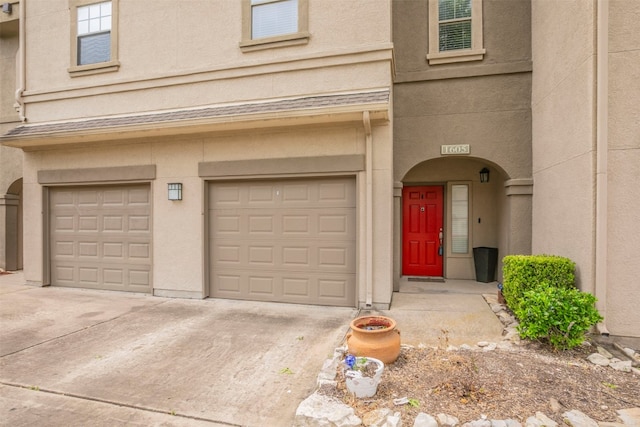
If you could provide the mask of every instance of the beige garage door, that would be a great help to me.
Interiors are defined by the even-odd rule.
[[[51,285],[138,292],[151,292],[151,209],[149,185],[128,185],[126,186],[98,186],[94,187],[54,188],[50,189],[50,229]]]
[[[212,182],[209,187],[210,273],[212,297],[341,306],[355,306],[355,217],[356,213],[355,180],[351,178],[288,180],[249,182]]]

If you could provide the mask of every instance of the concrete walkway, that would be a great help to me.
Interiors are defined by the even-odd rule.
[[[298,404],[313,392],[317,373],[336,347],[342,344],[351,319],[365,313],[354,309],[224,300],[183,300],[114,292],[61,288],[38,288],[25,286],[22,274],[0,275],[0,411],[5,425],[22,426],[41,424],[52,426],[94,425],[257,426],[291,426]],[[498,340],[502,327],[482,298],[481,293],[495,290],[495,286],[470,282],[448,282],[444,284],[403,283],[400,293],[395,293],[391,309],[382,313],[397,320],[404,343],[437,345],[445,334],[451,344]]]

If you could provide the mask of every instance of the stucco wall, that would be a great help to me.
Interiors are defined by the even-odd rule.
[[[531,177],[530,112],[529,107],[530,75],[526,73],[403,83],[395,86],[394,131],[395,146],[394,167],[394,178],[401,181],[408,170],[423,160],[440,157],[440,146],[450,144],[470,144],[471,156],[488,160],[504,169],[510,178]]]
[[[533,197],[533,252],[559,255],[568,257],[577,263],[577,281],[583,290],[593,292],[593,271],[594,249],[593,235],[595,192],[594,170],[595,164],[594,94],[595,38],[593,2],[557,2],[533,1],[532,6],[532,53],[534,65],[532,91],[533,176],[535,189]]]
[[[640,298],[635,262],[640,244],[640,234],[635,213],[640,207],[640,194],[636,182],[640,172],[640,108],[637,101],[640,96],[640,34],[637,30],[637,19],[640,14],[640,3],[623,0],[601,2],[557,2],[552,5],[543,1],[533,1],[533,56],[534,62],[533,99],[533,159],[535,187],[533,214],[534,251],[567,256],[577,263],[577,283],[583,290],[598,294],[606,328],[611,334],[638,336],[640,324],[636,303]],[[603,186],[597,187],[596,169],[599,140],[607,144],[606,163],[601,170],[605,177]],[[601,62],[602,68],[597,70],[597,33],[608,30],[608,57]],[[598,7],[607,7],[608,27],[598,27]],[[604,99],[597,99],[598,70],[605,82]],[[599,200],[605,200],[607,218],[597,216],[596,206]],[[596,114],[598,105],[609,110],[603,116],[607,122],[599,122]],[[603,246],[606,262],[596,255],[597,245]],[[607,127],[598,132],[598,125]],[[600,236],[596,234],[598,229],[603,230]]]
[[[365,137],[362,125],[266,130],[217,135],[211,134],[193,138],[163,138],[151,140],[125,141],[115,144],[96,144],[86,147],[54,149],[26,153],[25,199],[29,207],[27,220],[34,225],[27,230],[27,252],[33,255],[25,272],[28,281],[38,284],[43,281],[42,254],[42,188],[37,181],[37,170],[67,169],[80,164],[84,168],[156,164],[156,179],[151,182],[153,206],[153,285],[155,293],[188,297],[200,297],[208,292],[205,274],[205,247],[208,243],[204,226],[206,181],[198,176],[198,162],[354,154],[365,154]],[[373,126],[373,136],[376,146],[373,157],[374,199],[374,256],[373,303],[387,305],[391,297],[391,156],[391,126]],[[167,186],[169,182],[183,182],[183,200],[178,202],[167,201]],[[358,289],[359,302],[365,300],[365,285]],[[363,181],[358,183],[358,191],[364,195],[365,189]],[[367,224],[359,223],[359,234],[365,233]],[[308,170],[309,176],[314,176],[314,170]]]
[[[607,326],[612,334],[638,336],[640,329],[640,316],[637,309],[637,303],[640,299],[640,288],[638,284],[637,261],[640,251],[640,230],[637,213],[640,209],[640,190],[637,183],[640,172],[640,94],[640,33],[637,20],[640,16],[640,3],[626,0],[612,0],[609,9],[609,104],[608,199],[608,240],[609,248],[608,255]]]
[[[309,1],[309,27],[311,36],[307,45],[243,52],[239,46],[242,35],[241,2],[221,0],[180,3],[144,0],[120,2],[119,41],[120,70],[109,73],[71,77],[67,71],[70,64],[70,16],[68,0],[33,0],[27,9],[27,93],[27,115],[32,122],[83,117],[88,109],[95,115],[176,108],[332,91],[351,90],[357,87],[372,88],[380,78],[388,78],[388,72],[369,65],[372,51],[390,48],[390,5],[386,0],[377,0],[374,8],[365,0],[352,1],[346,9],[340,3]],[[332,68],[346,63],[353,65],[349,71]]]

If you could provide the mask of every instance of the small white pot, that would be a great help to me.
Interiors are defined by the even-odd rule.
[[[379,385],[384,368],[384,363],[377,359],[369,357],[356,357],[357,362],[356,365],[366,358],[366,363],[375,363],[377,366],[374,377],[363,377],[361,371],[357,370],[348,369],[345,371],[346,385],[349,392],[354,394],[358,398],[372,397],[376,394],[378,383]]]

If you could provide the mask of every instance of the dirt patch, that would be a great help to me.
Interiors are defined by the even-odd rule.
[[[528,343],[510,350],[478,351],[461,350],[449,351],[431,348],[403,348],[397,362],[386,366],[377,393],[373,398],[357,399],[346,391],[342,367],[338,368],[338,387],[322,388],[320,393],[334,396],[353,407],[359,417],[377,408],[389,408],[402,414],[403,424],[411,425],[420,411],[435,416],[440,413],[456,416],[462,423],[479,419],[484,415],[490,419],[513,419],[523,423],[539,410],[562,425],[562,412],[574,409],[580,410],[596,421],[617,421],[616,410],[640,406],[640,379],[637,375],[591,364],[585,358],[595,350],[595,346],[584,346],[577,350],[557,352],[540,343]],[[393,399],[407,397],[414,405],[394,406]]]

